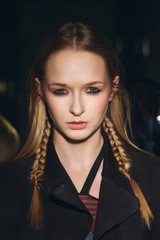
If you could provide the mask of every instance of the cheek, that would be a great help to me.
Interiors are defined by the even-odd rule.
[[[93,103],[90,109],[95,112],[97,113],[95,114],[100,114],[104,112],[106,112],[107,108],[108,108],[109,98],[110,97],[106,96],[103,97],[97,101],[94,102],[94,105]]]
[[[97,107],[98,107],[100,112],[106,111],[108,107],[109,100],[108,97],[107,98],[103,98],[99,103]]]
[[[51,118],[58,116],[59,116],[62,111],[61,112],[62,106],[52,99],[52,97],[48,97],[48,96],[44,99],[46,99],[46,102],[47,108]]]

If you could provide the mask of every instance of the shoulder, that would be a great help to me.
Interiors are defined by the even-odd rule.
[[[0,200],[5,202],[5,199],[6,197],[18,198],[19,195],[20,197],[19,191],[23,192],[23,190],[26,186],[30,186],[29,179],[29,174],[32,168],[34,158],[33,156],[25,159],[23,159],[15,160],[5,164],[0,167],[0,190],[1,196],[2,196]]]
[[[32,167],[34,157],[30,157],[30,158],[24,159],[15,160],[5,164],[0,167],[0,191],[1,195],[0,202],[6,204],[6,198],[8,198],[8,201],[16,200],[22,198],[23,193],[25,188],[30,188],[29,175],[30,172]]]
[[[19,228],[19,224],[23,221],[23,216],[28,215],[28,208],[33,188],[32,184],[30,184],[28,176],[33,164],[34,157],[29,157],[31,158],[25,159],[16,160],[5,164],[0,167],[0,223],[0,239],[15,239],[17,232],[17,228]]]
[[[27,159],[22,159],[13,161],[1,166],[0,169],[0,196],[1,194],[0,201],[0,239],[5,237],[3,236],[11,236],[7,238],[4,239],[7,239],[12,239],[20,217],[23,211],[25,211],[25,206],[24,208],[26,201],[28,204],[28,199],[31,195],[33,186],[30,183],[28,178],[30,170],[31,170],[34,158],[32,157],[31,157]]]
[[[34,160],[34,156],[24,159],[14,160],[5,164],[1,165],[0,168],[0,184],[2,184],[3,183],[4,185],[8,183],[9,182],[13,182],[17,180],[21,181],[21,180],[26,178],[26,177],[29,173],[32,167],[32,165]],[[2,182],[2,179],[6,181],[5,182]]]
[[[130,171],[131,175],[133,178],[138,184],[146,198],[153,208],[157,207],[160,208],[160,193],[159,189],[160,177],[160,158],[150,153],[148,153],[141,151],[136,150],[134,151],[129,152],[129,156],[131,160],[131,167]]]
[[[154,178],[155,177],[158,175],[160,178],[160,157],[158,157],[150,153],[145,152],[137,150],[135,150],[128,152],[128,153],[131,163],[131,169],[134,171],[139,172],[143,175],[147,175]]]

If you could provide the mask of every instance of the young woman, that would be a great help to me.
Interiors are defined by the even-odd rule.
[[[138,149],[129,139],[127,130],[130,126],[129,105],[127,95],[122,86],[123,77],[120,62],[103,34],[82,23],[68,23],[54,30],[48,37],[41,48],[32,70],[30,78],[31,82],[30,103],[30,122],[31,126],[29,136],[24,146],[14,162],[0,169],[1,188],[0,206],[1,210],[0,219],[0,239],[41,240],[126,240],[155,240],[160,238],[160,193],[159,189],[160,175],[160,163],[159,159]]]

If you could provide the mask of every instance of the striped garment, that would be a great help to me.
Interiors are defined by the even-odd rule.
[[[91,196],[87,195],[79,195],[79,197],[88,210],[92,216],[93,219],[92,224],[90,231],[91,232],[93,233],[94,231],[96,219],[98,204],[98,199],[95,198]]]

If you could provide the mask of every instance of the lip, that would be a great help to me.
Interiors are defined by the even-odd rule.
[[[87,122],[79,121],[75,121],[67,123],[69,127],[70,128],[74,130],[79,130],[84,129],[87,125],[88,123]]]

